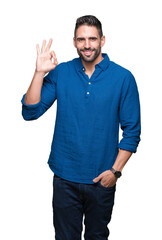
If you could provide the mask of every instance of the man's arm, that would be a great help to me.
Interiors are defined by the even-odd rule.
[[[54,51],[51,51],[51,54],[50,52],[50,48],[52,44],[52,39],[50,39],[48,44],[46,48],[46,41],[44,40],[42,45],[41,52],[38,44],[36,45],[37,51],[36,69],[31,83],[25,97],[24,102],[28,105],[30,105],[38,103],[40,100],[41,90],[43,82],[43,79],[46,73],[50,71],[56,67],[57,63],[57,60]],[[54,62],[53,64],[52,59],[53,57]]]
[[[140,141],[141,127],[140,104],[139,95],[137,85],[134,77],[130,72],[129,74],[126,78],[123,84],[120,102],[119,109],[119,120],[121,129],[123,130],[122,137],[118,145],[118,148],[121,149],[136,153],[138,145]]]
[[[120,102],[119,111],[119,117],[121,128],[123,131],[122,136],[123,136],[118,145],[118,147],[119,151],[114,164],[113,167],[116,171],[122,171],[122,170],[126,163],[128,161],[132,154],[136,152],[138,145],[140,141],[141,126],[140,111],[140,105],[138,89],[133,75],[130,73],[127,79],[125,79],[123,86]],[[92,181],[96,182],[100,180],[104,187],[110,187],[112,186],[116,183],[117,179],[114,174],[111,170],[107,170],[102,173],[96,178]]]
[[[113,168],[117,171],[122,171],[122,170],[129,159],[131,157],[132,153],[132,152],[126,150],[120,149],[119,148],[119,152],[118,154],[115,162],[113,166]]]
[[[37,45],[37,54],[36,67],[34,75],[31,83],[28,89],[26,95],[25,93],[21,101],[23,105],[22,108],[22,114],[24,119],[27,120],[32,120],[36,119],[40,116],[51,106],[55,99],[56,98],[55,93],[55,87],[56,83],[53,79],[55,78],[54,73],[53,71],[58,63],[54,51],[50,52],[50,48],[52,43],[52,39],[50,39],[48,44],[46,48],[46,41],[44,40],[42,45],[41,52],[38,43]],[[47,77],[45,74],[48,73]]]
[[[43,79],[45,75],[43,72],[37,72],[36,69],[31,83],[29,87],[25,96],[24,101],[26,105],[32,105],[36,104],[40,101],[41,91],[43,83]]]
[[[116,171],[120,171],[120,173],[131,156],[132,154],[132,152],[125,150],[121,149],[120,148],[115,162],[113,166],[113,167]],[[102,184],[102,185],[106,187],[109,187],[114,186],[117,181],[117,179],[112,171],[108,170],[100,174],[97,178],[93,179],[93,183],[94,181],[95,183],[99,181],[100,179]]]

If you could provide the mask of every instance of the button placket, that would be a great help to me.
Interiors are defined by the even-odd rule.
[[[85,94],[85,97],[88,98],[90,96],[91,92],[91,84],[92,86],[91,78],[90,80],[87,74],[85,74],[84,70],[85,72],[85,68],[82,68],[82,74],[87,81],[87,86]]]
[[[87,74],[85,72],[85,68],[83,67],[81,72],[84,77],[87,81],[87,88],[85,93],[85,97],[88,99],[91,95],[91,89],[93,86],[92,87],[93,83],[92,85],[93,82],[97,77],[100,73],[101,71],[101,69],[97,67],[93,73],[90,79]]]
[[[89,82],[88,80],[87,85],[86,97],[89,97],[91,94],[91,90],[92,84],[90,80]]]

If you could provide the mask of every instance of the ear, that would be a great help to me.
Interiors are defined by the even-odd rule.
[[[73,38],[73,42],[75,49],[76,47],[76,41],[74,36]]]
[[[105,36],[102,36],[101,39],[101,46],[102,48],[105,44]]]

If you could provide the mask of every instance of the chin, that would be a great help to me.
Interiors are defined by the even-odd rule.
[[[80,53],[81,58],[86,62],[91,62],[95,61],[96,57],[97,56],[92,55],[94,56],[87,57],[81,54]]]

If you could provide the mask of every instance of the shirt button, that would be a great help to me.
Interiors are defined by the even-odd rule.
[[[91,82],[88,83],[91,84]]]
[[[89,94],[89,92],[86,93]]]

